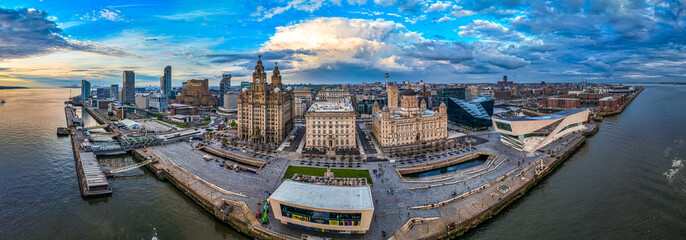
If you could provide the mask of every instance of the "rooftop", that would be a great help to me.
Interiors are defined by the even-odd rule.
[[[558,119],[573,115],[584,111],[587,111],[587,109],[569,109],[551,114],[544,116],[537,117],[521,118],[499,118],[500,120],[509,121],[528,121],[543,120],[547,120]]]
[[[308,112],[352,112],[353,108],[351,104],[349,103],[326,102],[316,102],[309,108]]]
[[[374,209],[370,186],[367,185],[363,186],[336,186],[312,184],[287,180],[286,179],[270,197],[272,199],[307,207],[323,209],[342,210],[363,210]]]

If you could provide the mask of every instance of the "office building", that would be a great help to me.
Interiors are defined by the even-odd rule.
[[[302,89],[297,89],[293,90],[294,94],[294,103],[295,105],[294,110],[296,118],[302,118],[309,108],[313,101],[314,97],[314,95],[312,91],[308,88],[300,88]]]
[[[82,80],[81,91],[81,100],[85,102],[91,97],[91,86],[90,82],[86,80]]]
[[[289,89],[283,89],[280,72],[277,64],[274,68],[271,78],[271,83],[267,83],[267,75],[262,64],[261,58],[258,58],[257,64],[252,75],[251,89],[243,88],[238,97],[238,138],[245,141],[256,144],[268,144],[275,146],[279,144],[283,141],[293,128],[294,124],[294,116],[293,91]]]
[[[161,76],[160,79],[160,92],[164,94],[169,97],[173,97],[172,86],[172,67],[167,65],[164,69],[162,78]]]
[[[222,73],[222,78],[220,82],[219,99],[219,105],[224,105],[224,95],[228,93],[230,89],[231,85],[231,83],[230,83],[232,75],[224,73],[223,75]]]
[[[223,98],[224,98],[223,107],[229,109],[237,109],[238,94],[234,93],[226,93]]]
[[[193,106],[214,106],[215,104],[214,100],[210,91],[209,90],[209,80],[205,79],[201,80],[192,79],[182,83],[181,95],[177,96],[176,101],[181,104],[185,104]]]
[[[97,88],[96,91],[96,98],[101,99],[105,99],[110,98],[110,89],[108,88]]]
[[[465,128],[474,131],[485,130],[492,126],[491,116],[493,115],[494,105],[494,99],[488,95],[484,95],[467,101],[451,97],[447,103],[448,119]]]
[[[135,75],[134,71],[124,71],[123,76],[123,80],[122,95],[121,100],[122,104],[126,105],[129,104],[134,104],[135,102]]]
[[[165,94],[157,93],[153,93],[148,96],[148,104],[147,109],[152,111],[161,112],[167,112],[169,108],[168,102],[168,98]]]
[[[310,148],[315,148],[324,151],[349,150],[357,149],[355,121],[356,119],[356,113],[350,103],[326,102],[315,102],[305,114],[306,124],[306,138],[305,147]]]
[[[140,93],[135,95],[135,108],[140,109],[147,110],[148,108],[148,97],[149,93]]]
[[[504,144],[520,151],[533,152],[543,148],[552,142],[573,132],[587,129],[583,123],[588,121],[589,114],[590,110],[576,109],[568,109],[559,112],[544,116],[539,117],[521,118],[493,118],[492,120],[496,131],[502,133],[499,140]]]
[[[454,98],[462,100],[466,100],[468,96],[467,92],[468,90],[464,88],[440,88],[436,89],[436,100],[437,98],[436,104],[441,105],[439,104],[444,103],[449,104],[448,102],[449,98]]]
[[[118,84],[112,84],[110,87],[110,98],[113,98],[115,100],[119,100],[119,91]]]

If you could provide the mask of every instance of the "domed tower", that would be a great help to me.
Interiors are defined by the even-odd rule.
[[[447,116],[447,108],[445,104],[445,102],[442,102],[439,107],[439,114],[444,115],[442,116]]]
[[[372,113],[380,112],[379,111],[379,107],[380,107],[377,101],[375,101],[372,107]]]
[[[275,63],[275,67],[274,68],[270,86],[271,86],[271,89],[277,89],[275,88],[283,89],[281,81],[281,77],[279,68],[278,67],[278,63]]]
[[[266,72],[264,72],[264,67],[261,60],[261,55],[258,55],[258,59],[257,64],[253,73],[253,80],[251,88],[255,91],[261,91],[259,92],[265,91],[267,90],[266,86],[267,86],[266,80],[267,76]]]

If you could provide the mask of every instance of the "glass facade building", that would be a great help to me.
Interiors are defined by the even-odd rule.
[[[438,88],[436,91],[436,99],[437,97],[436,105],[441,105],[439,104],[444,103],[448,104],[450,98],[454,98],[462,100],[466,100],[467,98],[466,91],[468,91],[464,88]]]
[[[494,99],[489,95],[481,95],[483,96],[467,101],[456,98],[448,98],[447,107],[448,119],[470,130],[484,130],[489,128],[492,124],[491,115],[492,117],[494,106]]]
[[[83,101],[87,101],[91,96],[91,84],[90,82],[86,80],[82,80],[81,92],[81,96]]]

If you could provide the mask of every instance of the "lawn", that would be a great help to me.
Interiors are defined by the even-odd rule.
[[[284,179],[292,179],[293,175],[297,173],[302,175],[319,176],[323,176],[327,169],[328,168],[315,167],[293,166],[289,166],[284,176]],[[368,184],[372,184],[372,180],[369,171],[365,169],[364,170],[348,169],[339,169],[333,168],[330,170],[334,173],[334,177],[349,178],[358,178],[363,177],[367,178]]]

